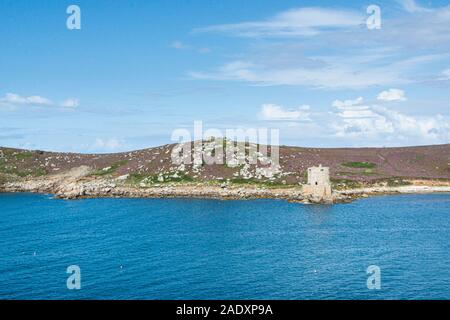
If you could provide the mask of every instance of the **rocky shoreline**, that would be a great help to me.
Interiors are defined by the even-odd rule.
[[[72,174],[71,176],[64,176],[42,179],[32,179],[8,182],[0,186],[0,192],[24,192],[53,194],[56,198],[65,199],[74,199],[108,197],[127,198],[193,198],[232,200],[255,199],[278,199],[301,203],[325,203],[320,199],[316,199],[304,193],[301,186],[297,186],[278,188],[269,188],[251,184],[243,186],[231,185],[212,185],[199,183],[181,184],[158,184],[144,187],[130,186],[113,179],[84,179]],[[331,203],[349,202],[358,199],[375,195],[433,193],[437,192],[444,193],[450,193],[450,183],[441,183],[437,185],[430,182],[428,186],[423,184],[392,187],[388,186],[378,186],[341,190],[334,190]]]

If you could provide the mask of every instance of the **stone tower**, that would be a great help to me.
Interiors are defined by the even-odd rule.
[[[332,193],[330,180],[329,167],[323,167],[320,164],[319,167],[314,167],[308,168],[308,184],[303,186],[303,190],[305,194],[308,198],[314,202],[332,202]]]
[[[329,168],[327,167],[322,167],[322,165],[319,165],[319,167],[314,167],[308,168],[308,185],[313,186],[329,185],[330,183],[329,172]]]

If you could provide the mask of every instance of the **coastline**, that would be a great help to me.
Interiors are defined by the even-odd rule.
[[[0,148],[0,192],[27,192],[53,194],[56,198],[67,199],[106,197],[159,198],[196,198],[229,200],[252,199],[278,199],[301,203],[341,203],[374,195],[393,194],[409,194],[443,192],[450,193],[450,145],[396,148],[346,149],[323,149],[280,147],[279,164],[270,166],[252,165],[249,156],[245,156],[242,165],[232,166],[218,164],[208,165],[179,165],[172,162],[171,156],[180,146],[173,144],[133,152],[112,154],[79,154]]]
[[[338,190],[333,190],[332,201],[324,201],[312,198],[302,190],[302,186],[286,186],[282,188],[272,187],[270,188],[252,184],[246,185],[213,185],[202,183],[176,184],[164,184],[142,187],[131,186],[119,183],[114,180],[88,180],[74,181],[43,179],[33,179],[31,180],[8,182],[0,186],[0,193],[18,193],[23,192],[53,194],[57,198],[71,200],[87,198],[183,198],[230,200],[275,199],[307,204],[312,203],[324,203],[329,204],[350,202],[357,199],[380,195],[405,194],[450,193],[450,182],[436,181],[431,181],[427,184],[422,181],[412,181],[410,185],[396,186],[375,186]]]

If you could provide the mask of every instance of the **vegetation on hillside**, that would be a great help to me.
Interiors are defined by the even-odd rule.
[[[92,175],[97,176],[104,176],[112,174],[119,168],[122,166],[126,165],[128,162],[127,160],[123,160],[115,163],[108,167],[106,167],[102,169],[96,170],[96,171],[92,173]]]
[[[105,179],[116,179],[130,184],[189,183],[209,183],[241,185],[250,184],[265,186],[292,187],[306,182],[307,168],[321,164],[330,168],[330,177],[335,185],[368,184],[374,184],[384,179],[387,183],[396,185],[410,179],[441,179],[450,180],[450,145],[397,148],[346,148],[340,149],[284,147],[279,147],[279,165],[269,169],[259,158],[270,159],[264,151],[258,152],[258,164],[249,164],[249,158],[240,160],[248,161],[245,165],[241,163],[235,166],[223,164],[197,166],[192,163],[183,165],[174,165],[171,156],[177,145],[172,144],[153,148],[114,154],[83,154],[34,151],[9,148],[0,148],[0,174],[10,179],[17,177],[34,177],[61,174],[82,166],[91,168],[93,172],[90,176]],[[204,152],[213,152],[209,146],[204,146]],[[223,147],[228,145],[222,140]]]
[[[374,169],[376,166],[376,164],[368,162],[346,162],[341,165],[343,166],[351,168],[359,168],[370,169]]]

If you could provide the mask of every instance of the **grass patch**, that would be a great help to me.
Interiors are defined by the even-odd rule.
[[[0,167],[0,171],[3,173],[17,176],[21,177],[25,177],[31,175],[32,175],[33,172],[30,170],[26,171],[22,171],[15,168]]]
[[[342,166],[348,167],[351,168],[359,168],[370,169],[374,169],[376,166],[376,164],[368,162],[347,162],[342,164]]]
[[[6,162],[4,159],[0,159],[0,173],[2,173],[8,175],[13,175],[21,177],[33,176],[37,176],[35,177],[46,175],[47,173],[45,169],[40,167],[30,169],[26,169],[22,170],[16,167],[16,165],[10,162]],[[25,155],[24,157],[29,157],[29,155]],[[31,151],[30,154],[32,155]]]
[[[362,174],[367,175],[372,175],[377,173],[371,168],[369,169],[365,169]]]
[[[262,186],[270,188],[290,188],[294,186],[296,186],[296,184],[284,184],[279,181],[264,181],[252,178],[253,179],[234,178],[230,180],[230,183],[240,185],[253,185]]]
[[[256,184],[261,183],[260,181],[253,179],[252,179],[234,178],[230,180],[231,183],[236,184]]]
[[[194,182],[194,178],[188,175],[183,175],[176,177],[168,176],[164,176],[164,182]]]
[[[421,161],[425,159],[425,155],[421,154],[417,154],[415,157],[415,158],[417,161]]]
[[[373,170],[374,169],[365,169],[364,171],[360,172],[354,172],[344,171],[336,172],[336,175],[339,176],[356,176],[367,175],[365,176],[375,175],[378,173]]]
[[[352,180],[346,179],[331,179],[332,186],[334,189],[338,189],[357,188],[361,187],[362,185],[360,182]]]
[[[34,155],[34,153],[29,151],[24,151],[26,152],[22,152],[15,155],[16,159],[19,160],[24,160],[32,158]]]
[[[119,161],[113,164],[107,169],[101,169],[96,171],[91,175],[97,176],[101,176],[108,175],[113,173],[120,167],[128,163],[128,160],[121,160],[123,161]]]
[[[18,176],[23,177],[27,176],[31,174],[31,172],[25,171],[21,171],[18,169],[11,166],[13,165],[9,165],[6,161],[2,160],[0,160],[0,172],[5,174],[9,174]]]
[[[411,185],[411,182],[405,180],[401,178],[391,178],[386,180],[388,186],[392,187],[396,187],[403,186]]]
[[[38,177],[43,176],[45,176],[47,173],[47,171],[43,168],[40,167],[38,168],[34,171],[33,175]]]
[[[130,174],[127,180],[128,183],[133,184],[138,184],[145,179],[149,177],[148,175],[141,174],[135,173],[131,173],[133,174]]]

